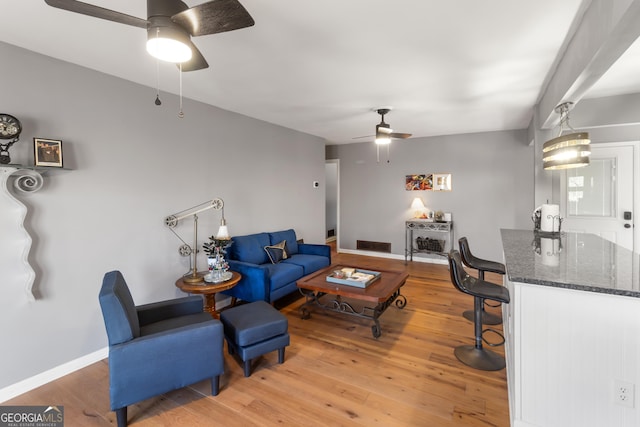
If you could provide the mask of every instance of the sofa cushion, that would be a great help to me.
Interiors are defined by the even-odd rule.
[[[296,254],[283,261],[283,263],[287,263],[294,264],[301,266],[304,270],[304,275],[310,274],[322,268],[329,266],[330,262],[329,258],[322,256],[318,255],[300,254]]]
[[[262,264],[270,262],[263,248],[271,244],[268,233],[258,233],[254,234],[241,236],[233,236],[232,238],[233,244],[229,247],[228,252],[230,259],[233,259],[254,264]]]
[[[275,245],[265,246],[264,249],[267,253],[268,257],[272,264],[276,264],[284,259],[288,258],[286,247],[286,241],[283,240],[279,243]]]
[[[273,291],[298,280],[304,275],[304,268],[300,265],[287,263],[283,261],[277,264],[265,264],[269,272],[270,290]]]
[[[298,247],[296,235],[294,229],[289,229],[283,231],[273,232],[269,233],[269,237],[270,241],[269,244],[273,245],[285,240],[287,249],[288,255],[293,255],[298,253]]]

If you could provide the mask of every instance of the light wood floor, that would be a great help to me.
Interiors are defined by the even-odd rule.
[[[402,310],[392,306],[381,317],[382,336],[376,340],[371,333],[371,322],[335,313],[313,310],[310,320],[301,320],[297,310],[304,300],[293,298],[276,305],[288,317],[291,342],[283,365],[277,364],[277,352],[255,359],[252,376],[246,379],[237,360],[225,353],[225,373],[221,378],[221,391],[217,397],[210,396],[209,382],[204,382],[129,406],[129,424],[140,427],[157,426],[371,426],[509,426],[509,419],[505,371],[485,372],[472,369],[456,360],[452,349],[459,344],[473,344],[473,325],[460,314],[473,306],[472,298],[457,291],[451,285],[447,266],[414,262],[405,267],[404,261],[340,254],[334,257],[334,262],[374,269],[408,269],[410,276],[402,291],[409,303]],[[108,365],[106,359],[2,404],[41,405],[64,405],[66,427],[115,425],[115,414],[109,410],[108,383]],[[486,279],[501,283],[501,277],[488,275]]]

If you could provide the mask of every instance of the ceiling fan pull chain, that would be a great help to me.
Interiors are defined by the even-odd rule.
[[[159,77],[159,61],[160,60],[156,59],[156,67],[157,87],[156,96],[155,105],[160,106],[162,103],[159,97],[160,90],[159,87],[160,83],[159,82],[160,75]]]
[[[180,63],[179,66],[179,84],[180,96],[179,94],[180,100],[180,110],[178,114],[179,119],[180,118],[184,118],[183,107],[183,98],[182,77],[182,63]]]

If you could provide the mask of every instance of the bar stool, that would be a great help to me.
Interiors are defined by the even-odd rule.
[[[455,348],[454,353],[457,359],[470,367],[481,370],[492,371],[503,369],[506,365],[505,359],[493,351],[483,348],[483,341],[491,346],[498,346],[504,344],[504,337],[500,332],[490,329],[482,330],[481,314],[485,299],[491,300],[502,303],[509,303],[510,299],[508,288],[472,277],[464,271],[459,251],[452,250],[448,255],[451,280],[455,287],[462,292],[474,296],[474,331],[475,345],[462,345]],[[502,337],[502,342],[495,344],[491,344],[482,338],[485,332],[493,332]]]
[[[487,271],[504,275],[505,273],[505,266],[500,263],[488,260],[481,259],[476,257],[471,253],[466,236],[459,239],[460,251],[463,263],[469,267],[478,270],[478,279],[483,280],[485,271]],[[501,316],[490,313],[485,311],[483,305],[482,310],[482,323],[488,325],[498,325],[502,323]],[[474,321],[474,310],[468,310],[462,313],[467,320]]]

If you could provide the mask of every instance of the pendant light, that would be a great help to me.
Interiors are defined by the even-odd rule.
[[[589,165],[589,156],[591,155],[589,133],[585,132],[577,132],[569,125],[569,110],[574,103],[570,102],[559,104],[554,110],[560,114],[560,120],[558,136],[544,143],[543,148],[543,166],[545,170],[556,170],[581,167]],[[565,126],[573,132],[563,135]]]

